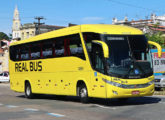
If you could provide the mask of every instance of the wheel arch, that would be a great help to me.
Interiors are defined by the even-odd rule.
[[[83,80],[78,80],[76,86],[76,93],[78,97],[79,93],[79,88],[81,85],[85,85],[87,89],[88,92],[88,96],[90,94],[89,91],[89,87],[87,83]]]

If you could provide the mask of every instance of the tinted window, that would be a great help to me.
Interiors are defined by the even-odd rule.
[[[41,44],[39,43],[32,43],[30,46],[30,55],[31,59],[39,59],[41,55]]]
[[[83,33],[83,36],[88,50],[88,52],[91,52],[92,40],[101,40],[100,34],[96,33]]]
[[[64,55],[64,39],[60,38],[57,38],[55,41],[55,53],[56,57],[63,57]]]
[[[22,45],[20,48],[20,59],[22,60],[26,60],[30,59],[29,54],[29,48],[30,50],[29,45]]]
[[[48,41],[44,41],[42,44],[42,56],[41,54],[42,58],[49,58],[53,57],[53,44],[52,40],[46,40]]]
[[[20,45],[15,46],[11,46],[10,49],[10,56],[11,60],[16,61],[22,60],[39,59],[50,58],[54,57],[58,57],[73,56],[78,57],[82,59],[85,59],[84,51],[83,50],[81,40],[79,34],[74,34],[76,35],[71,35],[63,37],[53,38],[52,39],[44,40],[37,42],[33,42]]]
[[[94,44],[93,42],[92,47],[92,65],[94,69],[102,73],[104,73],[104,61],[103,63],[104,60],[102,46],[101,46],[97,44]]]
[[[11,46],[10,49],[10,59],[14,61],[18,61],[20,57],[20,51],[19,46]]]
[[[92,57],[92,41],[95,40],[101,40],[101,38],[100,34],[94,33],[83,33],[83,36],[86,46],[90,60],[91,60],[91,63],[93,66],[94,62],[93,64],[94,61]]]
[[[72,36],[68,38],[67,43],[68,43],[68,47],[66,47],[66,50],[68,50],[68,55],[73,56],[80,57],[78,58],[85,59],[85,57],[82,45],[81,40],[79,35],[78,34],[73,36]]]

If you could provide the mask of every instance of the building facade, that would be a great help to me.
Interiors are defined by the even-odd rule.
[[[19,12],[17,6],[16,7],[14,11],[13,21],[12,30],[12,36],[13,38],[11,39],[17,39],[21,37],[21,33],[20,29],[21,27],[21,23],[19,15]]]
[[[157,31],[164,32],[165,34],[165,15],[163,16],[156,16],[156,14],[151,14],[150,19],[137,20],[133,20],[129,21],[127,17],[124,18],[124,20],[118,20],[117,18],[113,18],[112,23],[112,24],[121,25],[126,25],[140,29],[145,33],[150,33],[159,32]]]
[[[37,25],[33,23],[27,23],[22,25],[21,22],[18,9],[16,5],[16,7],[14,11],[13,21],[12,32],[12,39],[15,40],[22,40],[35,36],[35,35],[47,32],[54,30],[60,29],[65,27],[63,26],[57,26],[51,25],[47,25],[41,24],[43,25]]]
[[[1,40],[0,43],[0,73],[4,71],[9,71],[9,67],[8,63],[9,59],[9,55],[8,48],[9,44],[7,40]]]
[[[23,25],[22,25],[20,29],[21,34],[21,38],[20,39],[22,40],[35,36],[35,35],[45,33],[50,31],[57,30],[65,27],[61,26],[57,26],[49,25],[45,25],[35,26],[37,25],[32,23],[28,23]],[[38,32],[37,30],[38,28]]]

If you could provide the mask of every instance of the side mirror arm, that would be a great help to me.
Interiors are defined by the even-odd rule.
[[[109,58],[109,50],[108,46],[105,42],[96,40],[94,40],[91,42],[98,44],[100,44],[102,46],[104,55],[104,58]]]
[[[162,50],[161,46],[157,43],[152,41],[148,41],[148,45],[149,44],[156,46],[158,50],[158,57],[160,58],[162,55]]]

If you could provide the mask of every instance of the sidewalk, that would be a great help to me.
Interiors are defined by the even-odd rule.
[[[155,90],[154,95],[163,95],[164,96],[165,95],[165,91],[156,91]]]
[[[10,86],[10,83],[8,82],[3,82],[5,83],[0,83],[0,86]]]

